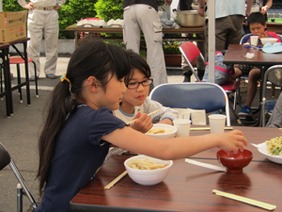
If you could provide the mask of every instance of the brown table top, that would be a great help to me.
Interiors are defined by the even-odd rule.
[[[100,32],[109,33],[122,33],[122,28],[120,27],[105,27],[107,28],[99,27],[86,27],[78,26],[75,24],[71,25],[66,28],[66,31],[70,31],[89,32],[93,32],[102,33]],[[182,27],[178,29],[172,28],[163,28],[163,33],[204,33],[205,29],[204,26],[202,27]]]
[[[267,24],[267,30],[270,31],[275,32],[279,34],[282,34],[282,24],[280,23],[270,22],[265,23]]]
[[[250,53],[250,49],[246,48],[242,45],[238,44],[232,44],[230,45],[229,45],[228,49],[224,56],[224,61],[222,61],[226,64],[240,64],[259,65],[265,65],[265,66],[269,65],[273,65],[282,64],[282,55],[281,53],[275,54],[271,54],[265,53],[260,50],[256,51],[254,57],[248,60],[245,56],[249,51]]]
[[[77,211],[83,210],[90,211],[96,210],[111,211],[115,209],[122,211],[228,211],[262,211],[264,210],[249,205],[212,194],[212,190],[216,189],[277,205],[277,210],[281,210],[282,206],[281,196],[282,180],[282,165],[274,163],[260,157],[256,154],[257,150],[251,147],[249,148],[254,154],[254,160],[246,167],[241,174],[229,174],[221,172],[216,172],[208,169],[185,163],[183,159],[175,160],[172,168],[169,174],[162,183],[152,186],[142,186],[134,183],[127,175],[110,190],[104,190],[104,186],[110,182],[124,170],[123,162],[128,156],[113,156],[106,162],[97,174],[94,180],[81,190],[71,201],[71,206],[72,210]],[[282,133],[279,129],[244,127],[237,127],[245,133],[250,142],[259,143],[266,139],[281,135]],[[216,149],[215,152],[209,151],[206,156],[197,160],[218,165],[215,155]],[[192,132],[192,134],[201,134],[201,132]],[[202,134],[208,132],[202,131]]]
[[[9,48],[10,44],[8,43],[0,43],[0,48],[1,50]]]

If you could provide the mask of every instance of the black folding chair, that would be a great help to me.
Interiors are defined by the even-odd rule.
[[[17,189],[17,212],[22,212],[23,208],[23,195],[25,195],[29,200],[31,204],[33,211],[38,205],[29,190],[22,175],[16,166],[10,155],[4,145],[0,142],[0,170],[1,170],[8,165],[9,165],[12,171],[16,177],[19,183],[18,182]]]

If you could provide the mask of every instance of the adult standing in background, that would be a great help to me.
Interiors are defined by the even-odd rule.
[[[252,7],[251,12],[258,12],[258,11],[265,15],[267,14],[268,9],[270,9],[273,3],[273,0],[253,0],[253,4]]]
[[[261,12],[265,17],[266,22],[268,19],[267,15],[267,11],[272,7],[273,1],[274,0],[253,0],[251,8],[251,12]],[[244,30],[245,34],[250,33],[250,32],[249,28],[248,23],[245,23],[243,27],[244,27]]]
[[[28,2],[24,0],[18,0],[18,3],[24,8],[29,10],[27,26],[28,26],[28,35],[29,39],[27,51],[30,58],[35,62],[37,70],[37,76],[35,76],[35,73],[30,71],[34,68],[29,67],[30,76],[30,80],[33,80],[40,75],[40,52],[41,42],[44,36],[45,44],[45,48],[46,60],[44,68],[44,72],[47,78],[54,79],[60,77],[55,75],[58,55],[58,37],[59,33],[58,16],[58,11],[63,3],[65,3],[65,0],[32,0]]]
[[[183,10],[190,10],[194,9],[192,7],[193,0],[179,0],[178,7],[178,8],[180,11]]]
[[[153,81],[154,86],[167,82],[167,73],[165,63],[163,48],[162,30],[162,26],[158,12],[158,5],[157,0],[124,0],[123,9],[124,10],[123,15],[124,22],[123,35],[123,39],[127,49],[132,49],[134,52],[139,53],[140,47],[140,43],[141,31],[143,32],[146,44],[147,52],[147,62],[151,68]],[[165,3],[169,5],[171,4],[172,0],[165,0]]]
[[[238,44],[243,34],[243,21],[246,14],[247,17],[250,13],[253,0],[247,0],[247,9],[245,6],[245,0],[215,0],[215,34],[216,40],[215,42],[217,51],[227,50],[229,44]],[[204,16],[205,12],[205,0],[198,0],[199,5],[198,10],[200,15]]]

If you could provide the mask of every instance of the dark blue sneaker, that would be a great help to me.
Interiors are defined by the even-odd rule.
[[[250,107],[246,106],[243,106],[240,110],[238,114],[240,116],[245,116],[252,115],[252,111],[251,111]]]

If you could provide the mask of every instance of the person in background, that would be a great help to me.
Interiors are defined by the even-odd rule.
[[[47,78],[51,79],[55,79],[59,77],[55,75],[57,62],[58,52],[58,36],[59,32],[58,17],[58,11],[63,3],[65,3],[65,0],[32,0],[28,2],[25,0],[18,0],[18,3],[24,8],[28,10],[28,20],[27,24],[29,41],[27,51],[30,58],[35,62],[38,76],[34,76],[36,74],[30,71],[33,70],[33,67],[29,67],[30,72],[29,76],[31,81],[35,81],[35,77],[39,77],[40,73],[40,54],[41,42],[44,36],[45,46],[46,61],[44,67],[44,72]]]
[[[272,7],[273,1],[274,0],[253,0],[253,2],[251,12],[260,12],[264,15],[266,15],[268,10]]]
[[[273,1],[274,0],[253,0],[252,6],[251,8],[251,12],[261,12],[265,17],[266,22],[268,20],[267,15],[267,11],[272,7]],[[248,28],[248,24],[247,22],[243,25],[245,33],[245,34],[250,33],[249,26]]]
[[[245,15],[248,16],[250,13],[252,2],[254,0],[247,0],[247,7],[245,7],[245,0],[215,0],[215,39],[216,51],[222,51],[228,49],[228,44],[238,44],[243,34],[243,25],[242,25]],[[199,7],[198,8],[198,13],[203,16],[205,15],[205,0],[198,0]]]
[[[247,141],[242,132],[238,130],[219,134],[207,134],[200,136],[181,137],[169,139],[159,139],[146,135],[127,126],[125,122],[113,115],[112,111],[118,109],[127,88],[123,79],[131,73],[130,60],[126,51],[118,46],[106,44],[101,41],[94,41],[85,38],[75,50],[70,59],[67,69],[67,73],[63,75],[51,93],[46,115],[39,141],[39,165],[37,177],[39,178],[39,188],[42,195],[41,201],[36,211],[70,211],[69,203],[76,193],[94,178],[96,172],[104,162],[110,146],[113,145],[133,152],[163,159],[174,159],[183,158],[215,147],[228,151],[238,152],[246,146]]]
[[[151,69],[152,73],[152,77],[154,81],[153,85],[156,86],[163,83],[167,83],[167,74],[163,50],[162,27],[161,21],[158,12],[158,7],[157,0],[124,0],[123,9],[124,10],[123,15],[124,22],[123,35],[123,39],[126,46],[126,49],[130,49],[139,54],[140,46],[140,42],[141,32],[143,32],[146,44],[147,52],[147,62]],[[171,4],[172,0],[165,0],[165,3],[169,5]]]
[[[275,128],[282,128],[282,92],[281,92],[278,98],[274,108],[272,112],[272,114],[266,125],[266,127]]]
[[[256,94],[258,81],[260,78],[260,73],[261,71],[259,67],[247,65],[243,65],[237,64],[238,65],[234,65],[234,72],[235,72],[233,76],[235,78],[239,77],[243,75],[247,75],[248,77],[248,83],[246,100],[244,105],[240,110],[238,114],[238,115],[242,117],[250,115],[252,115],[251,106],[251,105]],[[251,34],[245,37],[242,43],[250,43],[250,36],[255,35],[255,36],[259,36],[259,38],[270,37],[277,38],[279,43],[280,41],[281,43],[280,37],[274,32],[270,32],[266,30],[266,22],[265,18],[263,14],[259,12],[254,12],[249,15],[248,20],[249,28],[251,32]],[[260,39],[258,45],[262,46]]]
[[[194,9],[192,7],[193,0],[179,0],[178,7],[178,8],[180,11],[185,10],[190,10]]]

